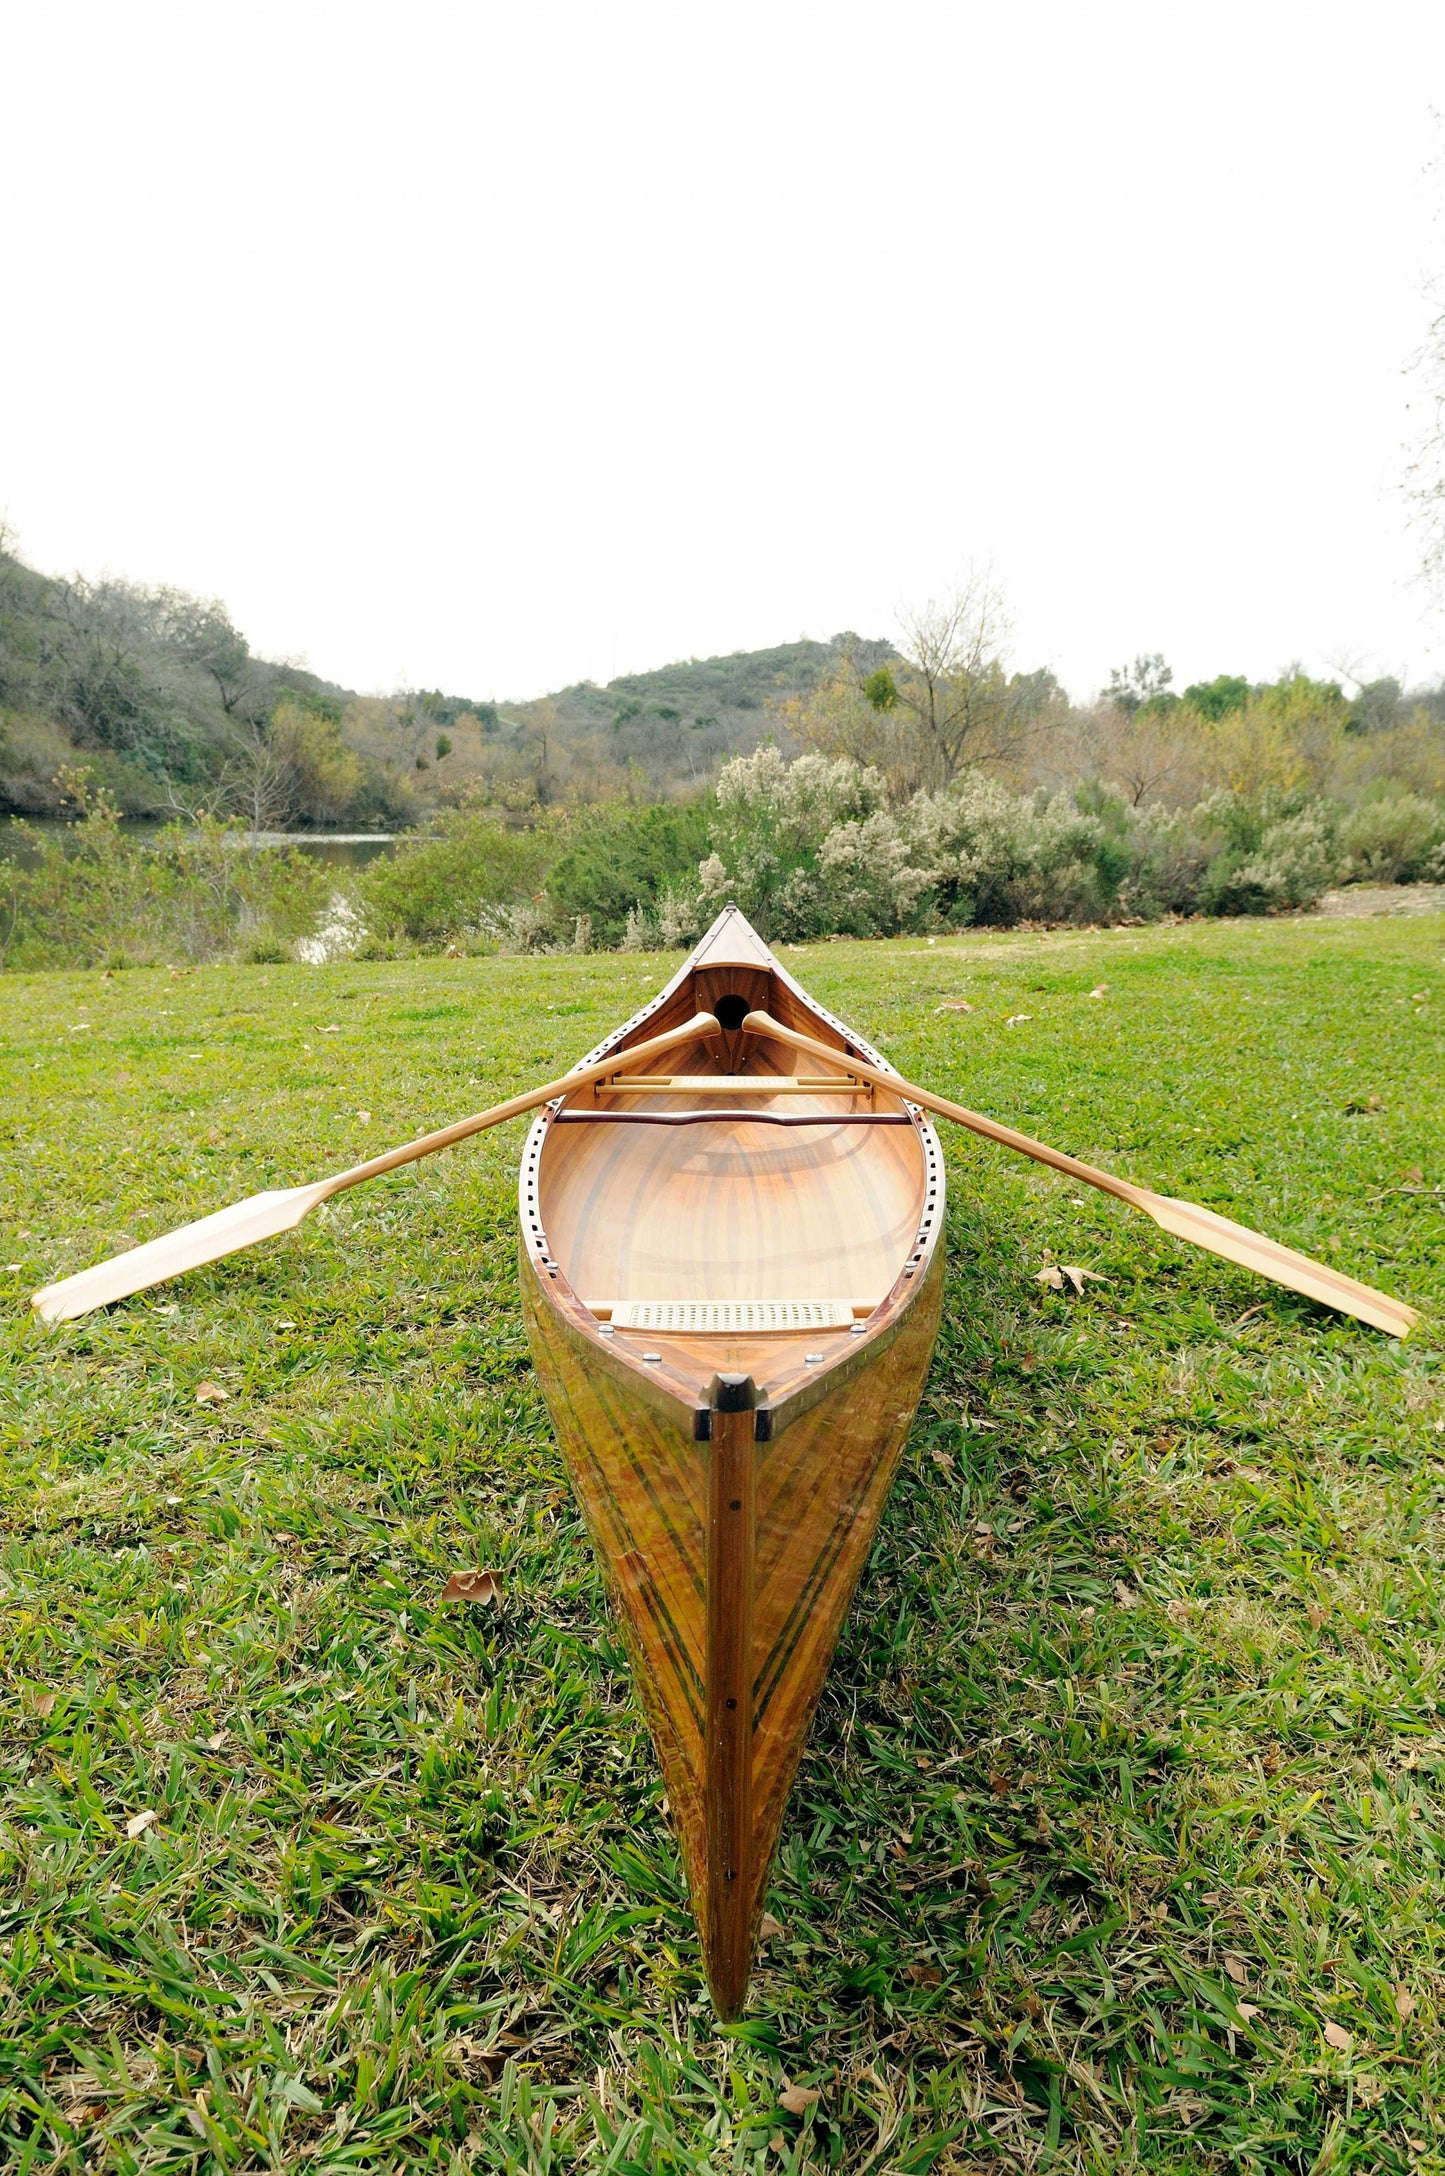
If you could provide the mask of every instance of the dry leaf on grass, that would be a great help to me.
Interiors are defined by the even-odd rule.
[[[489,1568],[469,1571],[454,1571],[450,1576],[441,1598],[443,1602],[461,1601],[485,1605],[495,1604],[500,1598],[502,1589],[501,1574]]]
[[[790,2084],[786,2084],[779,2096],[779,2105],[792,2114],[802,2116],[820,2101],[820,2090]]]
[[[759,1928],[759,1939],[768,1940],[782,1935],[785,1931],[781,1923],[771,1913],[764,1913]]]
[[[332,1034],[340,1032],[339,1024],[328,1024],[320,1031],[325,1034]]]
[[[43,1719],[48,1718],[54,1709],[57,1696],[55,1692],[51,1691],[41,1694],[34,1703],[34,1711],[37,1716]]]
[[[159,1821],[159,1813],[154,1809],[146,1809],[127,1820],[125,1832],[128,1839],[134,1840]]]
[[[930,1455],[934,1463],[947,1472],[951,1473],[954,1469],[955,1462],[951,1454],[935,1449]]]
[[[1140,1597],[1126,1582],[1120,1581],[1115,1584],[1114,1594],[1116,1599],[1122,1607],[1129,1608],[1135,1607]]]
[[[1245,2002],[1239,2002],[1236,2006],[1240,2016],[1248,2023],[1260,2014],[1258,2006]]]
[[[1106,1274],[1096,1272],[1078,1265],[1047,1265],[1035,1274],[1035,1280],[1055,1291],[1062,1292],[1067,1284],[1076,1296],[1082,1296],[1088,1282],[1106,1282],[1110,1280]]]
[[[969,1002],[960,999],[943,1001],[935,1009],[938,1013],[947,1012],[972,1013],[974,1008]]]
[[[1092,989],[1088,994],[1091,999],[1101,999],[1106,993],[1109,986],[1105,983],[1101,983]]]
[[[1307,1613],[1308,1619],[1312,1627],[1317,1630],[1326,1622],[1327,1611],[1317,1603],[1308,1604]]]
[[[1329,2045],[1342,2052],[1349,2052],[1353,2044],[1353,2036],[1343,2027],[1331,2019],[1323,2025],[1323,2035]]]
[[[1033,1016],[1021,1013],[1006,1018],[1004,1024],[1008,1029],[1020,1024],[1024,1024],[1031,1020]]]
[[[199,1405],[216,1405],[228,1401],[230,1395],[221,1385],[208,1380],[200,1382],[195,1393],[195,1402]]]
[[[372,1119],[372,1113],[366,1109],[358,1109],[355,1114],[357,1119],[362,1123],[370,1123]]]
[[[223,1728],[207,1738],[205,1742],[208,1749],[213,1752],[219,1751],[226,1742],[229,1732]]]
[[[1237,1955],[1227,1954],[1223,1959],[1225,1969],[1233,1983],[1242,1988],[1248,1986],[1248,1970],[1245,1961]]]
[[[1402,1983],[1393,1989],[1394,2006],[1398,2017],[1403,2021],[1408,2020],[1413,2013],[1416,2005],[1413,1996]]]

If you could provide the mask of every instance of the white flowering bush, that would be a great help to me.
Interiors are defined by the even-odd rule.
[[[849,884],[841,862],[832,874],[819,874],[824,843],[841,824],[861,825],[881,814],[888,822],[885,785],[880,773],[846,758],[807,753],[790,763],[770,744],[727,764],[719,775],[712,852],[699,871],[703,910],[712,914],[730,899],[738,904],[764,935],[786,940],[817,933],[827,922],[825,901],[831,880]]]
[[[951,926],[974,922],[1009,923],[1022,919],[1090,919],[1105,911],[1128,862],[1113,866],[1106,853],[1107,839],[1103,822],[1062,795],[1051,798],[1017,795],[996,780],[971,774],[943,793],[916,795],[905,818],[912,863],[922,881],[919,897],[928,899],[937,918]]]
[[[1111,846],[1104,823],[1066,797],[1020,796],[993,779],[972,773],[944,792],[918,794],[900,811],[888,807],[881,774],[850,760],[809,754],[790,765],[769,746],[729,765],[720,778],[715,851],[699,870],[703,899],[710,909],[732,898],[772,937],[791,938],[828,934],[879,935],[912,927],[1094,917],[1106,912],[1129,865],[1129,854]]]
[[[547,902],[527,900],[515,904],[485,906],[477,912],[471,933],[505,953],[520,954],[548,952],[558,949],[552,911]]]

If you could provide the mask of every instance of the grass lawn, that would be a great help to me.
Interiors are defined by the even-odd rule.
[[[1445,1315],[1445,918],[819,945],[786,957],[816,996],[878,1038],[903,1071],[1080,1155],[1231,1214],[1421,1305],[1426,1321],[1403,1346],[1171,1241],[1144,1219],[966,1136],[950,1133],[949,1292],[931,1383],[803,1764],[769,1903],[775,1919],[744,2024],[720,2032],[707,2002],[653,1757],[529,1364],[516,1306],[514,1166],[524,1122],[342,1199],[283,1241],[54,1332],[27,1317],[30,1287],[249,1192],[322,1174],[560,1071],[658,984],[672,963],[632,956],[14,977],[0,979],[0,2164],[11,2170],[976,2171],[1445,2171]],[[448,1570],[501,1567],[499,1607],[441,1605]],[[1100,1272],[1078,1300],[1036,1280],[1050,1261]],[[802,2117],[779,2105],[786,2080],[820,2095]]]

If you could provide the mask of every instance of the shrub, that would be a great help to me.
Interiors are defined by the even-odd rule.
[[[942,794],[918,794],[908,810],[907,827],[918,877],[938,919],[954,927],[976,922],[1007,925],[1024,918],[1094,920],[1108,912],[1130,863],[1097,814],[1082,809],[1067,795],[1029,797],[1013,793],[998,781],[973,773]]]
[[[1348,874],[1355,879],[1380,883],[1405,882],[1426,875],[1435,849],[1445,844],[1445,812],[1433,803],[1411,792],[1397,792],[1364,802],[1349,813],[1342,827],[1341,840],[1348,858]]]
[[[386,939],[405,938],[420,944],[440,942],[478,928],[489,911],[534,899],[557,852],[557,831],[546,824],[527,830],[508,828],[489,816],[454,810],[442,817],[437,834],[401,843],[393,856],[373,861],[357,879],[356,901],[366,928]]]
[[[1194,897],[1177,899],[1179,910],[1221,915],[1252,914],[1311,906],[1341,873],[1342,859],[1337,837],[1337,813],[1330,804],[1268,789],[1260,794],[1219,791],[1164,821],[1178,843],[1188,842],[1195,858]]]
[[[555,925],[548,907],[541,901],[531,900],[509,905],[485,906],[479,910],[474,927],[475,933],[497,949],[505,952],[522,954],[554,950]]]
[[[838,826],[885,814],[886,789],[881,774],[850,759],[808,752],[789,765],[774,744],[726,764],[718,779],[712,831],[713,851],[700,870],[703,907],[710,913],[733,899],[766,938],[793,939],[821,932],[827,925],[828,872],[819,879],[819,861],[825,841]]]
[[[313,859],[294,850],[249,849],[231,827],[203,822],[192,831],[172,825],[153,840],[140,841],[122,832],[115,804],[90,792],[87,780],[72,779],[73,795],[85,808],[83,819],[60,838],[19,822],[13,827],[20,852],[0,861],[0,965],[21,968],[104,966],[120,955],[132,964],[211,961],[261,946],[281,948],[311,927],[327,887],[327,876]]]
[[[1332,822],[1323,810],[1305,810],[1269,825],[1263,833],[1258,851],[1230,870],[1227,882],[1216,894],[1219,912],[1257,912],[1283,908],[1299,909],[1313,905],[1340,874],[1340,855]]]
[[[789,767],[772,747],[729,765],[718,782],[717,849],[700,870],[704,903],[712,908],[733,897],[769,933],[786,939],[831,933],[876,935],[923,924],[1013,923],[1024,917],[1094,919],[1113,910],[1134,858],[1126,838],[1066,795],[1025,797],[976,772],[942,792],[918,794],[898,813],[885,806],[881,774],[844,757],[803,756]]]
[[[354,902],[343,892],[335,891],[331,895],[311,934],[298,940],[295,946],[296,957],[307,965],[323,965],[356,956],[369,934]]]
[[[640,915],[642,925],[657,920],[663,900],[695,895],[697,866],[708,849],[710,803],[702,802],[676,807],[611,804],[581,812],[573,819],[568,840],[547,874],[546,891],[556,905],[558,926],[589,916],[595,945],[606,949],[621,942],[630,917]],[[677,924],[676,905],[667,909],[671,924]],[[661,941],[677,942],[676,934]]]

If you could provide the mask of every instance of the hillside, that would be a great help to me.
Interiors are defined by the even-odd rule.
[[[775,712],[782,703],[810,692],[847,651],[872,666],[893,655],[890,645],[844,633],[827,643],[805,640],[764,650],[676,662],[650,672],[622,676],[604,686],[583,682],[534,703],[502,707],[499,729],[522,751],[543,757],[552,774],[539,798],[560,792],[584,799],[636,785],[655,798],[667,798],[700,790],[731,755],[750,753],[766,736],[783,738]]]
[[[655,799],[683,798],[703,788],[730,755],[749,752],[777,726],[773,707],[810,691],[848,647],[871,665],[891,655],[890,645],[845,636],[674,664],[600,686],[586,681],[534,701],[508,702],[426,690],[369,698],[295,666],[258,659],[222,604],[173,589],[47,577],[0,547],[0,814],[56,815],[67,807],[64,771],[84,765],[127,814],[146,817],[196,809],[245,818],[259,827],[400,826],[424,820],[438,807],[486,800],[516,806],[640,795]]]

